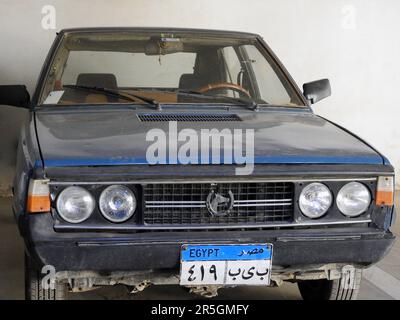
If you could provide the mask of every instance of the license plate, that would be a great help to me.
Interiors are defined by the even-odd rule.
[[[210,285],[269,285],[272,263],[272,244],[256,244],[254,245],[182,245],[181,250],[181,263],[180,284],[187,286]]]

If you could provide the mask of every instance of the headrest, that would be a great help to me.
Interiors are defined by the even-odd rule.
[[[179,81],[179,88],[182,89],[192,89],[196,88],[196,79],[195,75],[191,74],[182,74]]]
[[[93,87],[97,87],[113,89],[117,89],[118,87],[116,78],[114,74],[98,73],[82,73],[78,75],[76,85]]]

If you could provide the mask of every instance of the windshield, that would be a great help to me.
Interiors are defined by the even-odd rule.
[[[87,33],[66,33],[55,55],[45,81],[39,104],[65,105],[88,104],[143,104],[155,101],[160,104],[175,104],[226,103],[235,100],[226,98],[246,99],[260,105],[299,106],[304,105],[294,89],[255,38],[251,37],[211,36],[184,33],[162,34],[153,32]]]

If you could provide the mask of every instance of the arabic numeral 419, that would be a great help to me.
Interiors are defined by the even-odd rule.
[[[214,264],[206,266],[202,264],[202,265],[199,266],[200,275],[197,275],[198,276],[200,277],[200,281],[204,281],[206,274],[207,272],[208,274],[206,275],[211,275],[214,281],[218,281],[217,268],[215,264]],[[196,279],[196,264],[194,264],[189,268],[188,273],[189,273],[188,280],[190,282],[195,281]]]

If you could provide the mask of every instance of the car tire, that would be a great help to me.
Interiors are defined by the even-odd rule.
[[[31,258],[25,253],[25,300],[66,300],[68,292],[68,286],[66,283],[56,282],[54,289],[49,289],[43,288],[42,283],[43,276],[39,270],[35,267],[33,262]]]
[[[306,280],[298,282],[298,287],[302,296],[303,300],[356,300],[358,295],[360,285],[362,276],[362,269],[356,269],[353,273],[344,275],[345,278],[330,280]],[[352,283],[351,288],[346,288],[344,284],[347,283]]]

